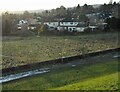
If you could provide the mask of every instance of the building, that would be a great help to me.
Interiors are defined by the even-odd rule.
[[[59,22],[45,22],[43,23],[48,25],[48,30],[51,31],[57,30],[57,28],[59,24]]]
[[[84,32],[84,31],[86,28],[86,26],[84,22],[60,22],[58,27],[56,28],[60,31],[64,31],[73,32]]]
[[[17,29],[20,30],[26,30],[28,23],[28,21],[24,20],[19,20],[18,24],[17,25]]]

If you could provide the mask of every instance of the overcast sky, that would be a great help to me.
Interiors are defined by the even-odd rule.
[[[59,7],[62,5],[66,7],[70,7],[77,6],[79,3],[81,6],[85,4],[85,3],[89,5],[94,4],[100,4],[109,3],[110,0],[0,0],[0,9],[1,11],[5,11],[9,10],[7,11],[12,10],[12,11],[25,10],[29,10],[44,9],[51,9]],[[120,1],[120,0],[114,0],[112,0],[117,2],[119,1]]]

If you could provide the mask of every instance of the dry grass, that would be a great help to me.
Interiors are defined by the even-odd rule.
[[[3,37],[2,50],[2,62],[3,68],[5,68],[22,65],[30,63],[39,62],[54,59],[67,56],[73,56],[88,53],[97,51],[102,50],[104,50],[112,48],[117,48],[118,46],[118,33],[103,33],[99,34],[90,35],[72,36],[49,36],[31,37]]]

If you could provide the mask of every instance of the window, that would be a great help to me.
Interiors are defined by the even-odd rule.
[[[75,30],[75,28],[72,29]]]
[[[72,28],[69,28],[70,31],[72,31]]]

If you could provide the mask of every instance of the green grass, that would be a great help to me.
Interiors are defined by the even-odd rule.
[[[108,62],[100,63],[86,65],[82,66],[70,67],[63,68],[51,71],[51,72],[44,74],[35,76],[22,79],[6,83],[3,84],[3,90],[48,90],[48,89],[52,90],[56,90],[61,89],[59,90],[66,89],[72,90],[76,89],[95,90],[99,89],[104,90],[109,89],[107,90],[114,89],[114,90],[118,89],[118,74],[117,76],[118,70],[118,62],[116,61],[112,61]]]
[[[81,82],[76,83],[69,85],[58,88],[52,89],[50,90],[118,90],[118,85],[119,83],[120,84],[119,82],[118,84],[118,77],[118,73],[114,73],[112,74],[111,74],[99,77],[94,79],[88,80]]]
[[[118,46],[118,34],[117,32],[115,33],[109,33],[93,34],[89,35],[73,36],[50,36],[32,37],[23,37],[25,38],[19,37],[3,37],[2,48],[2,68],[6,68],[10,67],[23,65],[31,63],[44,61],[48,60],[55,59],[65,56],[73,56],[85,53],[93,52],[97,51],[102,50],[113,48],[117,48]]]

